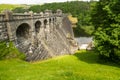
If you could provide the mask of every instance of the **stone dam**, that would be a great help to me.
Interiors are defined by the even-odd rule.
[[[45,10],[44,12],[36,13],[31,12],[27,13],[14,13],[11,11],[9,11],[7,10],[0,14],[0,41],[4,41],[8,42],[12,41],[14,43],[15,47],[19,49],[21,52],[25,53],[27,62],[28,61],[31,61],[42,60],[57,56],[67,54],[73,54],[77,48],[78,47],[76,41],[75,41],[73,32],[72,25],[68,18],[66,14],[62,13],[62,11],[58,9],[55,14],[51,12],[53,11],[49,10]]]

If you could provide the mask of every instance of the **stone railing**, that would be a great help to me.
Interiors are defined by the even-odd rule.
[[[29,19],[33,18],[31,19],[38,18],[43,18],[44,17],[45,18],[50,17],[63,16],[63,15],[62,11],[58,9],[56,12],[57,13],[52,13],[52,11],[50,10],[45,10],[43,14],[43,12],[38,13],[34,13],[31,11],[23,13],[13,13],[12,11],[6,10],[2,13],[0,15],[0,22],[5,21],[17,20],[24,19]]]

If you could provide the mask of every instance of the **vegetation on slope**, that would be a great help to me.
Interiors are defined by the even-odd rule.
[[[105,62],[106,63],[101,62],[101,64],[98,59],[98,55],[93,52],[80,51],[73,55],[66,55],[58,57],[44,61],[38,62],[29,63],[18,59],[5,60],[1,60],[0,63],[0,80],[119,80],[120,78],[120,66],[113,63]]]
[[[18,49],[14,46],[13,42],[0,42],[0,60],[5,59],[18,58],[24,59],[25,57],[26,56],[22,53],[18,51]]]

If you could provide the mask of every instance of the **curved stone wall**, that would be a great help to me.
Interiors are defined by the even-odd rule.
[[[6,39],[14,42],[16,47],[22,52],[24,52],[26,56],[26,60],[29,61],[33,61],[47,59],[56,56],[67,54],[73,54],[74,52],[77,48],[77,44],[75,40],[74,39],[74,35],[72,29],[71,24],[66,15],[65,15],[60,11],[62,10],[58,10],[58,12],[53,14],[51,12],[50,14],[48,10],[47,9],[46,13],[41,15],[42,14],[27,13],[29,14],[19,14],[19,15],[14,13],[8,12],[10,11],[5,12],[5,14],[2,14],[2,16],[4,15],[5,18],[1,19],[0,22],[0,26],[1,26],[0,30],[2,30],[2,32],[5,28],[7,34]],[[2,40],[2,36],[0,39],[1,40]],[[4,38],[3,40],[5,40]]]

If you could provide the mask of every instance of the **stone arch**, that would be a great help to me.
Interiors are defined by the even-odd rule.
[[[42,24],[41,21],[36,21],[35,26],[35,32],[38,33],[39,33],[41,25]]]
[[[45,19],[44,22],[44,27],[45,29],[48,22],[47,19]]]
[[[19,26],[18,27],[16,31],[16,35],[18,43],[19,42],[23,42],[29,39],[30,35],[30,27],[27,23],[23,23]]]

